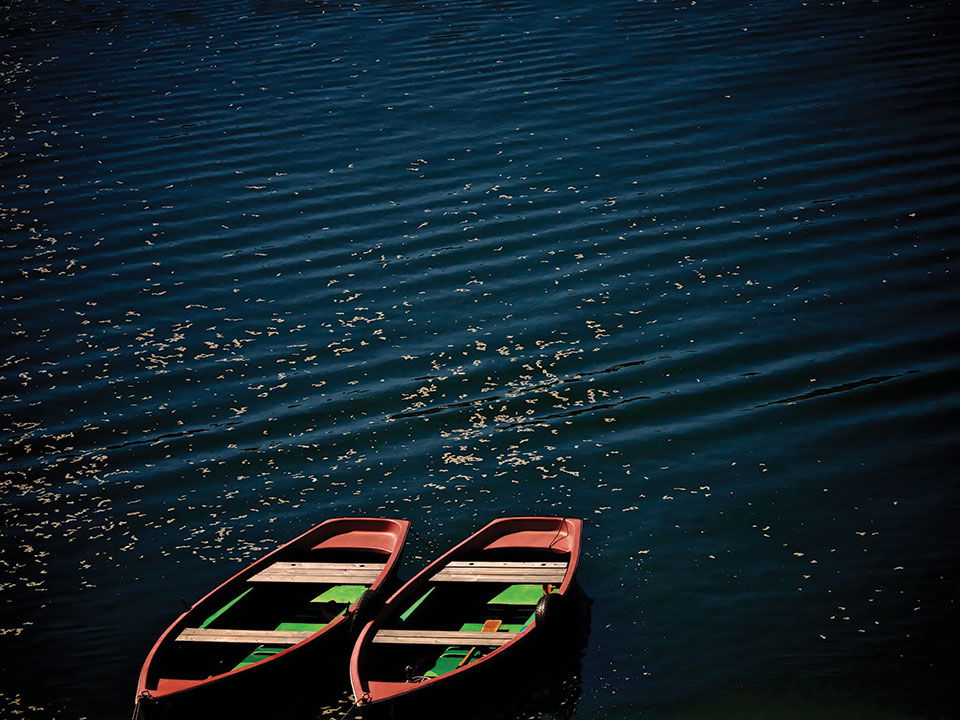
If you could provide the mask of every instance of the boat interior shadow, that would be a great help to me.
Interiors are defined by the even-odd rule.
[[[388,706],[359,714],[355,709],[345,670],[340,683],[316,683],[316,675],[329,675],[331,668],[305,669],[295,678],[285,678],[284,685],[299,684],[312,690],[278,698],[271,684],[264,684],[238,701],[221,700],[216,707],[197,707],[197,718],[215,717],[242,720],[267,711],[274,720],[340,720],[345,717],[351,718],[403,720],[446,716],[447,708],[456,708],[455,715],[458,720],[569,720],[575,715],[582,691],[582,661],[589,639],[592,601],[577,583],[573,585],[571,611],[523,655],[509,659],[494,667],[472,685],[453,694],[441,692],[433,693],[423,706]]]
[[[568,720],[574,716],[582,693],[582,662],[589,639],[592,601],[575,582],[569,595],[573,601],[558,622],[543,633],[521,653],[485,667],[483,673],[471,678],[470,682],[449,690],[440,688],[415,702],[404,701],[363,708],[361,716],[365,720],[413,720],[417,718],[442,717],[455,715],[460,720]],[[339,715],[317,714],[312,717],[340,717]]]

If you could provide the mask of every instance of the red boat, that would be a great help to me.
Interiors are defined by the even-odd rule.
[[[568,518],[522,517],[495,520],[423,569],[388,599],[374,619],[366,624],[356,642],[350,662],[350,680],[357,705],[366,716],[380,714],[390,717],[413,717],[417,701],[429,698],[435,710],[438,689],[457,691],[484,677],[484,670],[503,665],[511,657],[519,657],[522,650],[562,628],[562,620],[568,607],[579,556],[582,520]]]
[[[312,694],[325,680],[343,685],[350,644],[377,603],[377,592],[393,579],[409,525],[404,519],[329,519],[270,553],[230,578],[183,613],[159,638],[144,663],[139,680],[134,720],[212,716],[227,699],[234,704],[266,693],[287,703],[306,687]],[[305,671],[311,679],[306,686],[296,680]]]

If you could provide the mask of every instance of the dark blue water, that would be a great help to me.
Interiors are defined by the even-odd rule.
[[[500,514],[575,515],[586,520],[581,584],[593,602],[590,636],[565,717],[589,719],[948,718],[955,712],[960,572],[958,458],[960,124],[958,10],[956,2],[749,2],[745,0],[552,2],[56,1],[0,3],[0,464],[0,716],[37,718],[127,718],[144,655],[185,599],[193,601],[249,559],[328,517],[359,514],[409,518],[416,528],[403,573]]]

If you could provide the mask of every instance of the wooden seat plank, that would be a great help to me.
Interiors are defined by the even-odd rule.
[[[386,566],[381,563],[331,563],[309,562],[276,562],[248,579],[252,582],[281,582],[343,584],[372,584]]]
[[[282,631],[215,629],[208,628],[185,628],[175,640],[182,642],[208,642],[283,645],[295,645],[316,633],[312,631]]]
[[[486,568],[509,568],[516,569],[539,568],[566,569],[568,563],[559,561],[452,561],[446,566],[460,568],[465,567]]]
[[[541,584],[551,583],[558,584],[563,581],[567,568],[567,562],[519,562],[453,561],[433,576],[432,580],[443,582],[499,582]]]
[[[487,632],[408,630],[380,630],[373,638],[372,643],[392,644],[444,645],[485,646],[501,646],[510,642],[518,634],[514,632]]]
[[[530,573],[518,574],[497,574],[477,572],[471,573],[454,573],[442,571],[431,579],[438,582],[483,582],[517,584],[558,584],[563,581],[564,573],[552,573],[534,574]]]

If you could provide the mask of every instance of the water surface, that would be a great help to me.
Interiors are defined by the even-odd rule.
[[[578,719],[947,718],[956,710],[958,547],[956,539],[958,367],[958,10],[955,2],[560,2],[95,1],[68,3],[21,0],[0,5],[2,275],[0,279],[0,518],[0,715],[44,718],[127,718],[140,665],[154,639],[179,610],[250,559],[328,517],[359,514],[409,518],[416,528],[403,573],[499,515],[573,515],[586,519],[581,583],[594,602],[590,635],[567,714]]]

